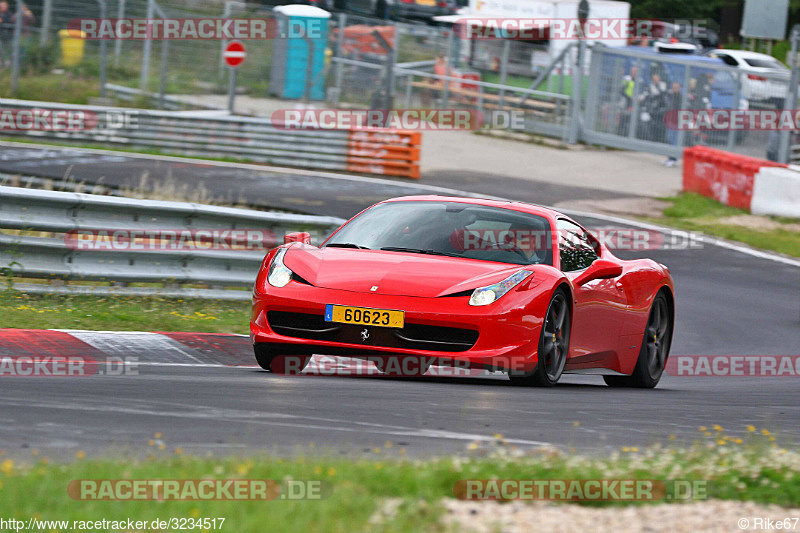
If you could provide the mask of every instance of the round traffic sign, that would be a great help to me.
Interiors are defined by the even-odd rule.
[[[246,49],[242,42],[238,41],[232,41],[224,48],[223,57],[227,65],[234,68],[239,66],[244,60],[246,56]]]

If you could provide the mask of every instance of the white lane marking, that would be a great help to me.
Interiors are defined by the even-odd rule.
[[[365,183],[377,183],[405,188],[423,190],[451,195],[506,201],[514,201],[507,198],[418,183],[405,183],[379,178],[371,178],[320,171],[293,169],[281,167],[217,161],[169,156],[129,153],[110,150],[86,149],[81,148],[80,151],[101,155],[110,154],[135,158],[213,166],[292,174]],[[714,238],[704,237],[704,242],[747,255],[793,266],[800,267],[799,261]],[[679,230],[614,216],[564,209],[556,210],[571,216],[584,216],[645,229],[654,229],[667,232],[674,232]],[[0,146],[39,148],[47,150],[53,150],[59,147],[30,143],[19,143],[0,141]],[[64,149],[77,150],[66,147]]]
[[[299,416],[281,413],[256,411],[246,411],[167,403],[171,407],[186,407],[196,411],[168,411],[162,407],[165,402],[155,402],[152,408],[134,408],[129,406],[99,405],[81,405],[73,401],[69,404],[62,401],[52,402],[37,400],[23,402],[15,397],[0,397],[0,404],[7,406],[23,406],[29,408],[54,409],[150,416],[201,419],[264,425],[272,427],[276,426],[354,433],[362,432],[383,435],[469,441],[492,442],[497,440],[494,436],[380,424],[375,423],[357,422],[350,420]],[[509,438],[503,438],[505,442],[529,446],[554,446],[549,442]],[[305,419],[314,423],[284,422],[275,419]],[[357,427],[343,427],[349,423]]]
[[[71,329],[50,329],[53,331],[65,332],[70,334],[75,333],[106,333],[115,334],[122,333],[134,335],[164,335],[160,333],[145,331],[129,331],[107,330],[93,330]],[[217,335],[224,336],[245,337],[249,337],[249,335],[244,334],[222,333],[201,333],[201,335]]]
[[[191,360],[200,365],[204,362],[193,354],[191,349],[165,335],[157,333],[142,334],[143,332],[76,331],[58,330],[67,333],[106,354],[115,356],[138,357],[150,360],[154,354],[160,357],[166,356],[171,358],[176,356]]]
[[[756,257],[797,267],[800,267],[800,260],[789,258],[737,244],[707,235],[703,234],[700,240],[705,243]],[[669,235],[685,233],[685,230],[678,229],[640,221],[635,221],[620,217],[609,215],[598,214],[568,209],[557,209],[561,212],[570,216],[587,217],[614,223],[629,225],[643,229],[647,229],[659,231]]]

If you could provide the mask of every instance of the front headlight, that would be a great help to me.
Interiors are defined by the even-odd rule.
[[[475,289],[469,300],[469,304],[473,306],[481,306],[488,305],[496,301],[513,288],[533,274],[533,272],[525,270],[521,270],[501,281],[492,285]]]
[[[286,252],[287,248],[281,248],[274,257],[269,267],[268,280],[270,285],[280,288],[286,286],[292,278],[293,273],[283,262],[283,258]]]

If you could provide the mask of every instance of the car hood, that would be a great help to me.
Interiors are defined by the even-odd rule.
[[[517,265],[469,259],[385,251],[332,248],[318,248],[310,246],[292,246],[284,256],[284,264],[294,272],[314,286],[326,288],[376,294],[427,297],[444,296],[473,289],[501,281],[521,268]]]

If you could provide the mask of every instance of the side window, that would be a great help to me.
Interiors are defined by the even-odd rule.
[[[732,57],[725,54],[717,54],[716,57],[723,60],[727,65],[732,66],[738,66],[738,63],[736,59]]]
[[[581,270],[586,268],[592,264],[598,257],[591,242],[584,229],[577,225],[568,221],[560,219],[557,222],[558,239],[561,263],[561,270],[567,272]]]

